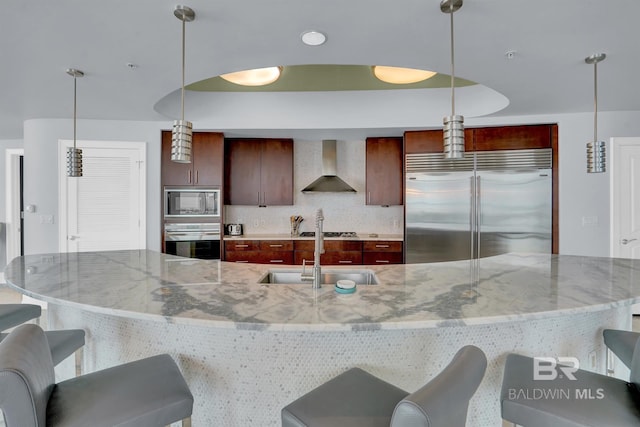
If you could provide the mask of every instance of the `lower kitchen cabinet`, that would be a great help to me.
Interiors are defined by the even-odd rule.
[[[338,240],[324,240],[324,254],[322,254],[320,260],[322,265],[358,265],[362,264],[362,241]],[[294,248],[294,261],[296,265],[301,265],[305,259],[308,265],[312,265],[314,260],[314,254],[315,242],[312,240],[300,240],[295,242]]]
[[[225,240],[225,261],[232,262],[262,263],[265,264],[293,264],[294,259],[293,254],[293,241],[289,240]]]
[[[363,264],[369,265],[382,264],[399,264],[403,263],[403,242],[399,241],[365,241],[363,244]]]

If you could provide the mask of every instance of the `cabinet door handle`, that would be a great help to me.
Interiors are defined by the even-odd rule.
[[[190,170],[188,170],[188,183],[191,184],[192,182],[192,171]]]
[[[279,248],[283,247],[283,244],[269,244],[269,247],[274,248]]]
[[[195,183],[197,184],[199,181],[199,172],[200,171],[196,170],[195,175]]]
[[[238,263],[247,263],[250,261],[246,260],[238,260],[234,262]]]
[[[274,260],[273,259],[269,261],[271,262],[269,263],[283,263],[284,261],[280,259]]]
[[[376,260],[376,263],[389,263],[389,260]]]
[[[239,244],[235,245],[235,248],[246,248],[250,245],[246,244]]]
[[[634,238],[635,239],[622,239],[621,242],[623,245],[627,245],[629,243],[638,240]]]
[[[350,264],[353,262],[350,260],[339,260],[339,263],[342,264]]]
[[[390,246],[391,245],[383,244],[376,244],[375,247],[378,248],[389,248]]]

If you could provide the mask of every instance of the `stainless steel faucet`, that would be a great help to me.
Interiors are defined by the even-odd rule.
[[[312,289],[319,289],[322,281],[321,264],[320,259],[321,255],[324,251],[323,224],[324,219],[322,209],[318,209],[316,213],[315,224],[315,237],[314,260],[312,274],[306,273],[306,260],[303,260],[303,271],[300,278],[304,281],[312,281]]]

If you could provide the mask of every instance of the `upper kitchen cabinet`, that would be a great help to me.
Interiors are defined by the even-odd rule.
[[[171,161],[171,141],[172,135],[170,131],[162,131],[162,186],[222,186],[224,153],[224,137],[222,133],[208,132],[193,132],[192,147],[192,163],[177,163]]]
[[[381,205],[386,206],[403,204],[403,138],[399,137],[390,137],[386,138],[366,138],[366,205]]]
[[[270,206],[279,205],[293,205],[293,139],[225,139],[225,204],[234,205]]]
[[[548,148],[553,148],[554,135],[557,131],[557,125],[542,124],[538,125],[528,125],[470,128],[465,128],[465,150],[470,152],[477,151]],[[432,130],[406,131],[404,137],[406,154],[429,153],[438,153],[443,151],[443,129]]]
[[[443,152],[443,129],[438,129],[435,130],[406,131],[404,135],[405,151],[406,154],[428,153],[439,153]],[[467,128],[465,130],[465,151],[473,151],[473,141],[474,137],[473,133],[473,129]]]

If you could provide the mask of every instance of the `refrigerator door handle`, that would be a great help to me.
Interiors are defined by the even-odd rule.
[[[476,180],[476,234],[477,232],[476,241],[476,258],[480,258],[480,244],[481,222],[481,177],[477,175]]]
[[[476,184],[474,176],[470,176],[470,199],[469,220],[470,242],[470,257],[471,259],[475,258],[474,252],[475,248],[475,240],[476,234],[475,225],[475,221],[476,213],[475,215],[476,205],[475,203],[476,199],[476,190],[475,186]]]

